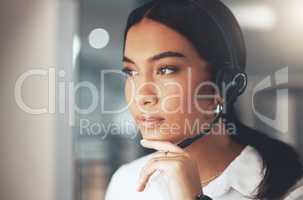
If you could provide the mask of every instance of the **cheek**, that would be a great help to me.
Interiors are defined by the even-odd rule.
[[[178,82],[173,82],[173,84],[171,84],[162,89],[161,99],[160,104],[161,102],[161,111],[165,113],[173,113],[171,114],[177,113],[184,112],[184,107],[185,103],[184,98],[186,98],[186,96],[184,93],[184,86],[186,85],[183,85]]]
[[[125,100],[127,104],[128,108],[128,110],[132,113],[134,113],[136,107],[135,106],[135,101],[134,97],[135,91],[135,87],[134,82],[128,79],[127,79],[125,83],[124,94],[125,92]]]
[[[188,80],[184,78],[184,79],[176,81],[164,90],[163,89],[163,94],[161,104],[162,111],[166,116],[170,124],[179,124],[182,130],[193,127],[198,123],[200,124],[205,122],[208,120],[208,116],[202,111],[207,109],[208,104],[209,106],[210,99],[205,99],[197,98],[196,93],[206,95],[208,88],[199,88],[199,84],[201,83],[201,79],[197,79],[199,78]]]
[[[131,80],[127,79],[125,83],[125,87],[124,89],[125,95],[125,99],[128,105],[132,100],[133,102],[134,91],[135,93],[134,84]]]
[[[205,77],[193,76],[195,77],[191,80],[190,85],[188,88],[188,93],[191,97],[189,101],[186,103],[190,105],[190,111],[196,115],[203,116],[207,115],[209,108],[209,107],[214,100],[214,96],[212,90],[213,86],[209,79],[205,79]]]
[[[180,114],[184,115],[191,114],[197,115],[198,114],[204,114],[200,111],[206,110],[211,100],[210,98],[206,98],[205,95],[210,95],[210,89],[206,87],[200,87],[201,81],[195,79],[189,80],[184,79],[172,82],[166,86],[162,89],[161,102],[161,110],[165,113]]]

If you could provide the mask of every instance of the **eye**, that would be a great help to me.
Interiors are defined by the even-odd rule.
[[[121,71],[126,74],[126,75],[131,77],[132,76],[137,75],[135,74],[139,73],[133,70],[128,67],[124,67]]]
[[[157,73],[158,74],[162,74],[164,75],[174,73],[178,71],[178,67],[174,66],[167,66],[169,65],[160,67]]]

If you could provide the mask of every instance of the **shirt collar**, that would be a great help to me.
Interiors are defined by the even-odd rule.
[[[262,162],[262,159],[257,151],[251,146],[247,145],[242,151],[228,166],[221,175],[207,185],[203,189],[204,194],[214,198],[215,197],[219,197],[225,194],[229,191],[233,189],[240,193],[244,196],[251,196],[256,194],[258,185],[259,185],[263,178],[264,174]]]

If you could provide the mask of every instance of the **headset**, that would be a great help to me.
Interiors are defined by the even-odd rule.
[[[200,10],[204,14],[209,17],[219,30],[223,38],[224,44],[228,51],[229,61],[224,62],[223,66],[219,66],[218,71],[214,77],[215,82],[219,89],[220,95],[221,97],[225,97],[224,101],[227,108],[233,104],[240,95],[244,92],[247,86],[247,77],[246,73],[242,70],[240,65],[238,61],[237,54],[236,50],[233,45],[232,39],[228,32],[228,25],[227,25],[220,21],[219,16],[224,20],[224,15],[231,15],[234,17],[231,12],[226,12],[230,10],[224,7],[223,3],[215,0],[187,0],[190,2]],[[177,145],[183,149],[184,148],[190,145],[194,142],[207,134],[219,120],[223,115],[223,106],[219,103],[215,112],[216,116],[207,128],[196,135],[195,137],[186,139]],[[224,90],[223,86],[227,86],[226,94],[224,94]],[[222,12],[219,12],[221,8]],[[244,68],[244,66],[241,67]]]

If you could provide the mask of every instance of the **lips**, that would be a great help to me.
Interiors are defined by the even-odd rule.
[[[137,123],[142,126],[146,128],[155,128],[159,126],[163,123],[165,119],[162,117],[154,115],[138,115],[136,118]]]

